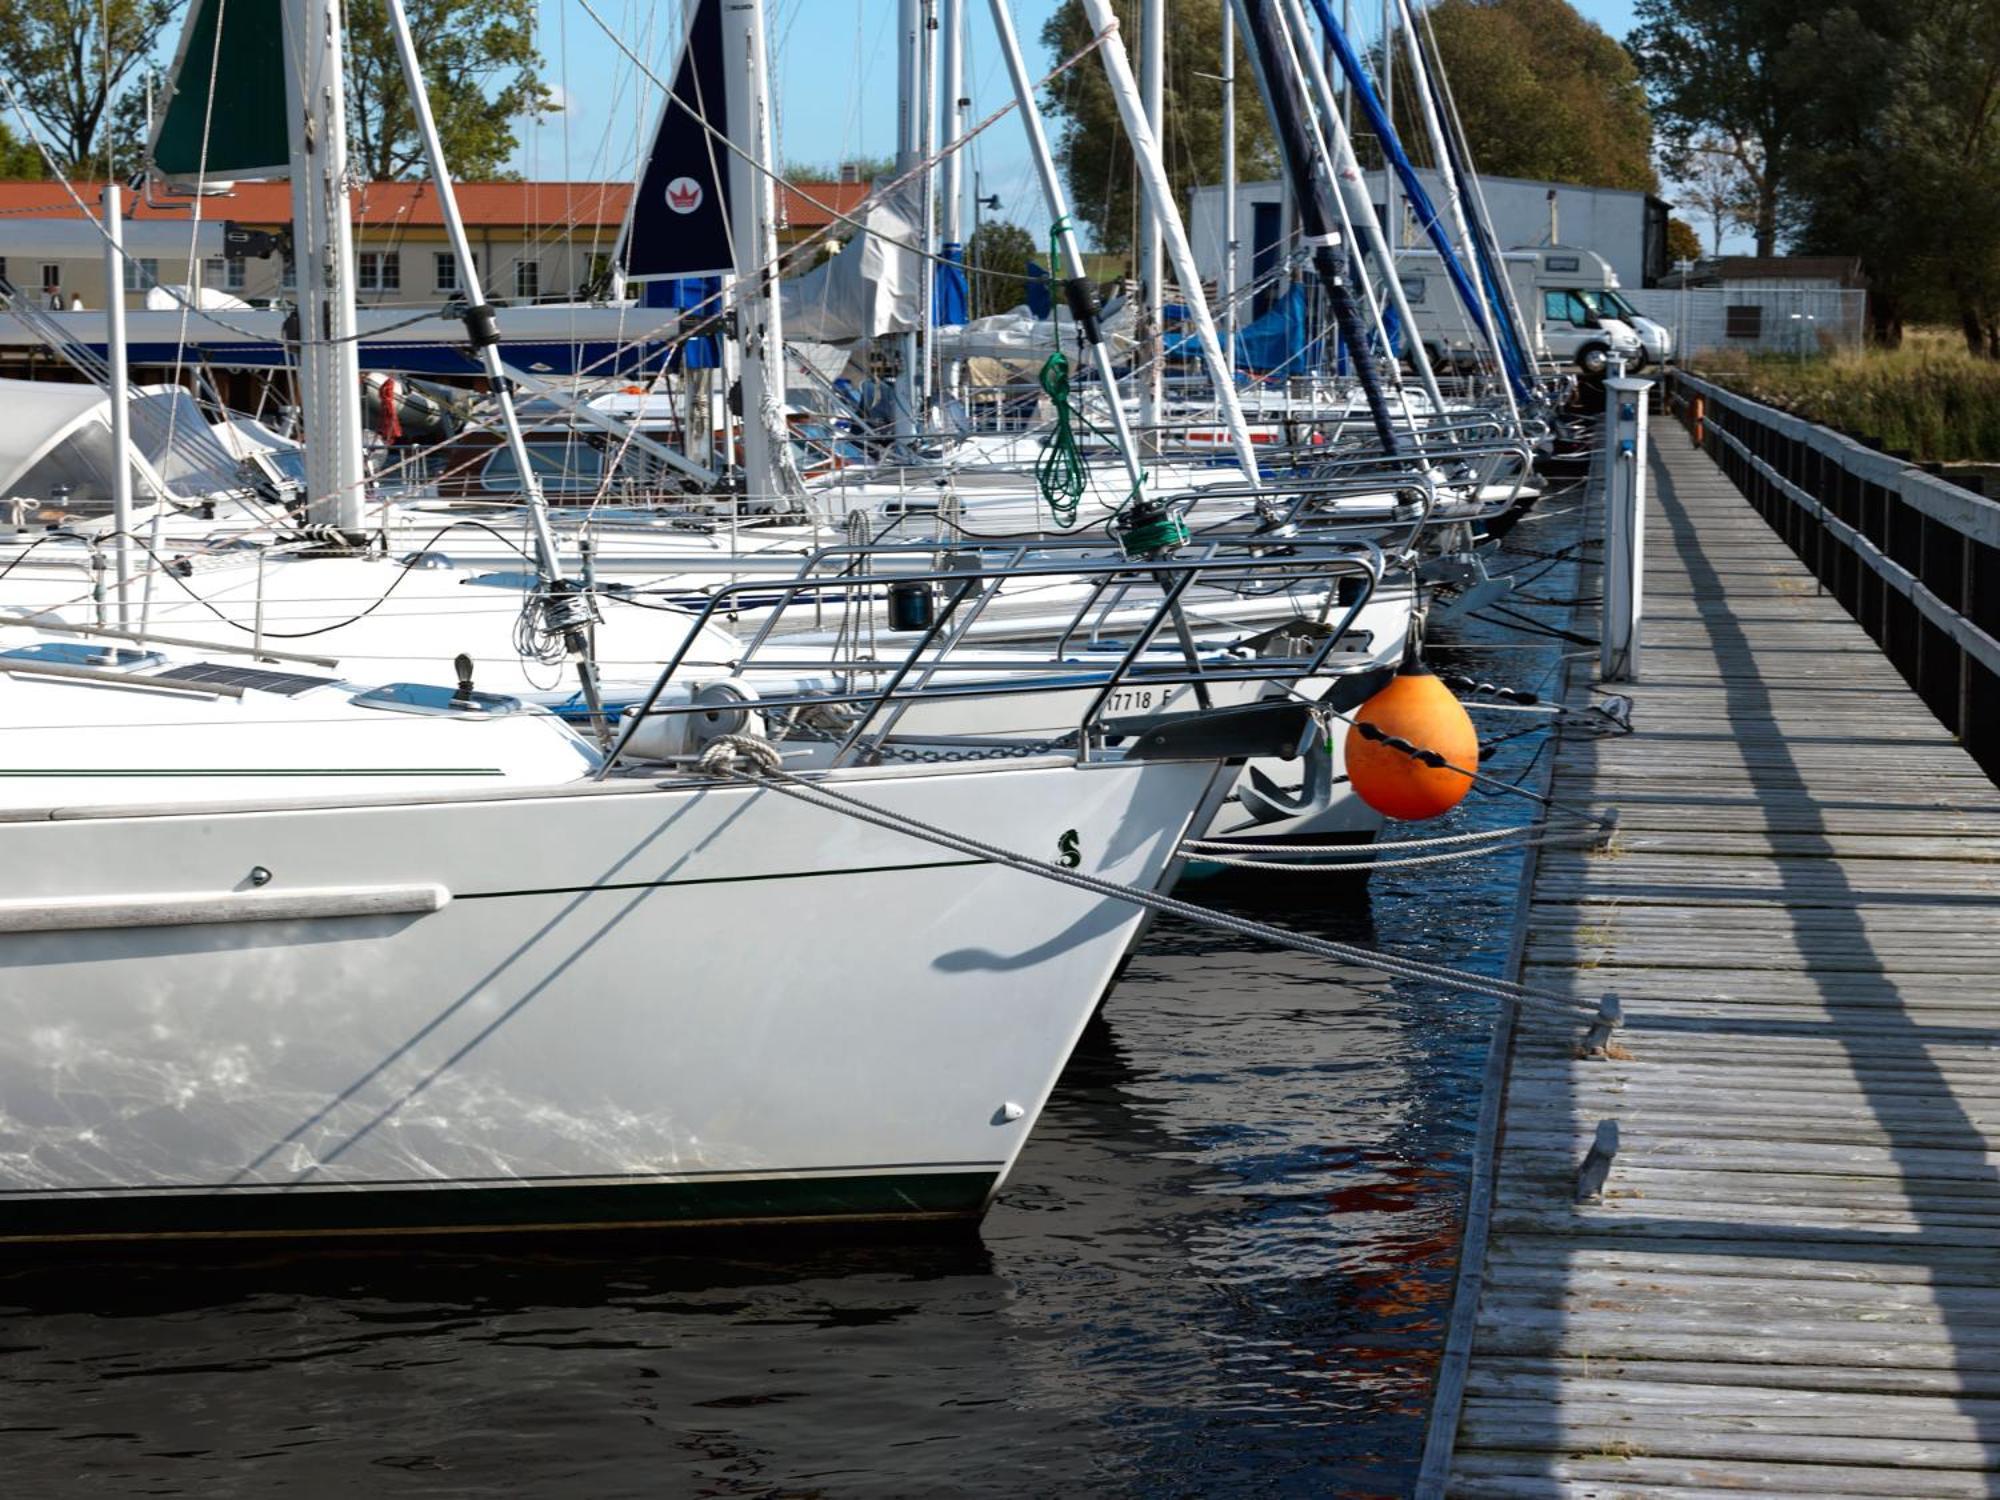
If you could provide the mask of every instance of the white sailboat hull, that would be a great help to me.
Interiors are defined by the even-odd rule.
[[[1087,1017],[1140,928],[1138,910],[753,788],[641,784],[541,793],[214,810],[9,815],[0,893],[0,1239],[449,1229],[976,1215],[1006,1178]],[[1164,880],[1178,840],[1227,776],[1212,763],[1125,762],[1083,768],[1053,761],[1024,766],[895,768],[842,779],[859,796],[935,824],[1150,889]]]

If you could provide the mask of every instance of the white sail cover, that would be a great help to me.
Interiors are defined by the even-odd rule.
[[[860,216],[863,227],[830,259],[809,271],[781,282],[783,326],[788,340],[823,343],[843,343],[912,330],[922,322],[922,278],[919,257],[908,247],[920,238],[903,194],[897,194],[871,205]]]
[[[1043,357],[1060,347],[1074,356],[1076,340],[1076,322],[1065,312],[1059,319],[1037,318],[1024,304],[1011,311],[932,331],[934,344],[941,357],[955,359],[988,358],[1017,360]],[[1128,356],[1136,346],[1135,309],[1126,302],[1106,314],[1101,323],[1104,341],[1116,359]]]

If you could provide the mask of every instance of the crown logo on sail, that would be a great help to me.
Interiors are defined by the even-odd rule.
[[[700,208],[704,195],[701,185],[690,177],[682,176],[671,181],[666,187],[665,196],[668,207],[677,214],[689,214]]]

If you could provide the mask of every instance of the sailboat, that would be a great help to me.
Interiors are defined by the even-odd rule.
[[[442,1231],[976,1216],[1005,1181],[1082,1026],[1141,927],[1140,910],[1063,874],[1157,888],[1233,780],[1240,756],[1297,742],[1306,711],[1289,699],[1158,722],[1108,717],[1113,692],[1136,671],[1156,686],[1294,681],[1323,660],[1264,657],[1219,673],[1183,647],[1166,664],[1151,654],[1204,562],[1154,558],[1064,565],[1124,594],[1155,587],[1160,601],[1061,738],[966,748],[896,732],[911,704],[1045,688],[967,688],[949,673],[944,622],[918,634],[900,671],[881,662],[775,698],[662,677],[611,753],[546,710],[479,687],[468,661],[450,682],[360,682],[334,672],[194,661],[164,645],[0,629],[0,701],[5,711],[0,899],[0,1240]],[[228,59],[208,82],[282,93],[308,300],[301,357],[311,471],[339,530],[358,501],[351,329],[353,269],[344,234],[339,0],[283,0],[264,8],[196,0],[181,53]],[[736,0],[721,9],[727,52],[761,82],[762,5]],[[1226,563],[1282,579],[1312,566],[1278,557]],[[979,584],[990,575],[971,565],[914,580],[936,587]],[[401,4],[389,8],[413,88],[422,86]],[[790,585],[803,599],[852,587],[839,574]]]

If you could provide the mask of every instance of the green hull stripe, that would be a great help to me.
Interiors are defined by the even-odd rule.
[[[572,1230],[630,1227],[712,1227],[770,1221],[821,1221],[967,1217],[978,1215],[997,1177],[992,1170],[972,1170],[549,1186],[274,1191],[240,1190],[196,1196],[165,1194],[21,1200],[0,1203],[0,1240],[128,1239]]]
[[[787,871],[758,874],[597,884],[592,885],[453,894],[457,901],[669,888],[675,887],[799,880],[872,874],[981,866],[993,863],[985,859],[969,858],[952,860],[901,863],[893,865],[816,870]]]

